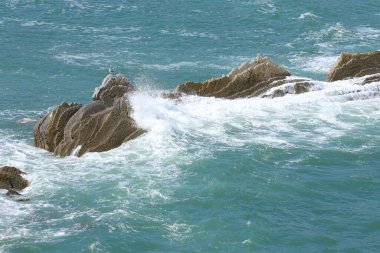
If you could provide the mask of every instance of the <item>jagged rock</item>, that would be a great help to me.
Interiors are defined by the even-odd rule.
[[[257,57],[254,61],[246,63],[238,67],[231,70],[228,74],[218,78],[213,78],[202,83],[190,82],[177,86],[176,91],[191,95],[208,96],[231,99],[249,97],[259,96],[263,94],[268,90],[278,84],[276,81],[282,80],[291,75],[289,72],[275,63],[267,57]]]
[[[134,90],[134,88],[130,81],[124,76],[120,74],[113,76],[109,73],[104,79],[100,87],[95,88],[94,93],[92,97],[94,101],[100,100],[104,102],[107,106],[112,106],[114,100],[118,98],[123,97],[125,93],[130,92]]]
[[[4,189],[8,190],[7,195],[21,195],[17,192],[22,190],[28,186],[29,182],[20,175],[23,174],[27,174],[14,167],[6,166],[0,168],[0,189]]]
[[[367,53],[358,53],[354,54],[346,53],[342,53],[338,59],[330,70],[327,79],[327,81],[331,82],[350,78],[359,77],[372,74],[380,73],[380,51],[374,51]]]
[[[120,146],[122,143],[135,138],[146,131],[137,127],[134,120],[131,117],[132,109],[125,94],[134,90],[134,88],[127,78],[119,74],[117,76],[107,75],[103,81],[100,87],[96,88],[93,97],[94,101],[87,105],[72,104],[64,103],[59,105],[37,123],[34,129],[35,145],[61,156],[65,156],[73,154],[80,156],[87,152],[100,152],[109,150]]]

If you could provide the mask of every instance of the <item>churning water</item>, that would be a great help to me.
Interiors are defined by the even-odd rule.
[[[360,87],[360,79],[324,83],[327,72],[341,51],[362,52],[380,49],[380,1],[288,1],[266,0],[238,1],[91,1],[87,0],[37,1],[3,0],[0,5],[0,165],[16,166],[29,174],[25,176],[32,184],[22,192],[32,201],[18,202],[0,192],[0,252],[380,252],[380,82]],[[80,158],[72,156],[61,158],[33,146],[32,127],[38,118],[61,101],[89,102],[93,90],[107,73],[108,67],[113,67],[128,76],[140,90],[130,97],[138,125],[148,130],[146,134],[115,149],[104,153],[89,153]],[[201,81],[224,73],[257,55],[268,55],[296,75],[315,79],[318,84],[312,92],[273,99],[256,98],[229,100],[191,96],[185,97],[180,102],[161,98],[158,94],[188,80]]]

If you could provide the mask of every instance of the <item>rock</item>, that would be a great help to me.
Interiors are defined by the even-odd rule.
[[[338,59],[330,70],[327,79],[327,81],[331,82],[345,79],[357,77],[361,77],[367,75],[380,73],[380,51],[375,51],[367,53],[358,53],[354,54],[346,53],[342,53]]]
[[[34,142],[35,146],[45,149],[53,153],[58,144],[62,141],[64,133],[64,129],[69,119],[80,109],[82,105],[74,103],[68,103],[64,102],[53,109],[53,110],[38,121],[34,128]]]
[[[124,76],[120,74],[113,76],[109,73],[104,79],[100,87],[95,88],[94,93],[92,97],[94,101],[95,101],[99,100],[104,102],[107,106],[112,106],[114,100],[118,98],[123,97],[125,93],[130,92],[134,90],[134,88],[130,81]]]
[[[314,86],[312,82],[310,80],[301,78],[299,79],[286,79],[278,81],[274,84],[276,88],[273,88],[268,91],[263,95],[260,97],[267,98],[271,98],[282,97],[288,94],[299,94],[310,91],[313,86]]]
[[[366,79],[362,82],[362,86],[363,85],[375,82],[380,82],[380,74],[378,75],[376,75],[365,78]]]
[[[116,76],[108,75],[103,81],[100,87],[96,88],[93,97],[94,101],[89,104],[84,106],[77,104],[62,103],[55,108],[38,122],[34,128],[34,137],[36,146],[47,150],[61,156],[65,156],[73,154],[80,156],[87,152],[100,152],[109,150],[120,146],[122,143],[135,138],[145,132],[143,129],[137,127],[131,116],[132,110],[126,94],[134,90],[134,88],[127,78],[119,74]]]
[[[145,132],[141,129],[135,126],[134,120],[130,116],[131,108],[127,101],[123,98],[119,98],[114,101],[114,106],[107,107],[103,101],[95,101],[81,108],[67,123],[65,130],[64,137],[53,153],[63,156],[71,155],[75,149],[75,155],[80,156],[87,152],[100,152],[109,150],[120,146],[122,143],[135,138]]]
[[[162,98],[167,99],[175,100],[179,101],[182,96],[182,93],[176,92],[170,92],[166,93],[162,93],[161,96]]]
[[[17,192],[22,190],[28,186],[29,182],[20,175],[23,174],[27,174],[14,167],[5,166],[0,168],[0,189],[4,189],[8,190],[7,195],[21,195]]]
[[[294,93],[297,94],[301,94],[307,92],[309,92],[311,88],[314,85],[311,82],[307,81],[303,81],[295,83],[294,89]]]
[[[271,88],[275,87],[277,81],[282,80],[291,75],[289,72],[275,63],[267,57],[257,57],[254,61],[246,63],[238,67],[231,70],[228,74],[218,78],[213,78],[202,83],[190,82],[177,86],[176,90],[185,94],[194,95],[232,99],[259,96],[263,94]]]

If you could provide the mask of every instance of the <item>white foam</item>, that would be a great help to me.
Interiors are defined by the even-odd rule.
[[[21,26],[27,27],[38,26],[48,24],[50,23],[43,22],[32,20],[33,21],[28,21],[21,24]]]
[[[304,12],[306,13],[302,13],[297,19],[301,19],[314,18],[318,18],[320,17],[310,12]]]
[[[54,56],[54,58],[64,62],[64,63],[69,64],[80,66],[91,66],[95,65],[100,66],[104,66],[104,57],[105,57],[104,53],[82,53],[74,54],[62,53]]]
[[[294,55],[290,60],[292,64],[294,64],[296,69],[301,69],[305,71],[316,73],[323,73],[327,74],[329,70],[337,58],[337,56],[331,55],[324,55],[312,56]]]
[[[245,5],[250,5],[257,6],[258,8],[257,10],[262,13],[267,14],[272,14],[276,13],[277,9],[277,8],[272,0],[247,0],[245,1],[239,1],[240,4]]]
[[[376,27],[364,26],[360,26],[351,28],[346,26],[340,22],[330,24],[326,24],[322,29],[318,30],[314,30],[308,31],[303,33],[295,42],[296,43],[304,44],[306,40],[306,42],[317,46],[318,52],[319,55],[328,56],[339,54],[340,52],[345,51],[351,52],[352,51],[356,51],[360,48],[373,48],[374,45],[378,45],[378,39],[380,36],[380,30]],[[337,52],[337,48],[339,49]]]
[[[196,67],[198,63],[194,62],[183,61],[181,62],[166,64],[143,64],[142,66],[145,68],[151,69],[164,70],[166,71],[179,69],[185,67]]]
[[[197,61],[192,62],[188,61],[180,61],[182,62],[178,62],[166,64],[144,64],[141,66],[147,69],[154,69],[158,70],[169,71],[181,69],[186,68],[202,68],[219,69],[226,70],[230,68],[229,66],[226,66],[213,63],[208,63]]]
[[[66,2],[70,7],[71,8],[75,8],[84,9],[86,8],[84,4],[83,5],[83,1],[81,2],[80,2],[76,0],[64,0],[65,4]]]
[[[242,243],[243,245],[252,244],[252,240],[248,239],[244,240]]]
[[[25,124],[34,123],[38,121],[38,118],[34,117],[33,118],[31,117],[25,117],[16,121],[17,124]]]
[[[190,236],[192,231],[195,226],[190,225],[185,223],[175,222],[176,223],[164,225],[169,234],[169,239],[172,240],[180,241],[185,239],[189,236]]]
[[[183,30],[184,29],[178,31],[178,32],[181,37],[194,37],[203,38],[207,38],[215,40],[219,38],[215,35],[210,33],[202,32],[193,31]]]
[[[376,39],[380,37],[380,29],[376,29],[371,27],[358,27],[357,29],[356,27],[356,32],[359,37],[363,40],[374,39]]]
[[[290,95],[274,99],[264,99],[258,98],[229,100],[192,96],[183,96],[180,101],[164,99],[158,95],[161,91],[145,89],[130,96],[134,110],[133,115],[138,125],[148,130],[148,132],[116,149],[101,153],[89,153],[79,158],[72,156],[64,158],[57,157],[44,150],[32,147],[31,139],[26,140],[12,137],[7,130],[0,131],[0,165],[15,166],[29,174],[25,176],[32,184],[22,192],[26,198],[32,198],[31,202],[19,203],[0,193],[0,212],[3,216],[0,220],[0,228],[10,228],[0,234],[0,242],[18,241],[22,238],[39,238],[39,241],[51,242],[81,232],[75,224],[85,222],[83,226],[108,225],[110,231],[139,230],[132,223],[127,227],[114,221],[127,217],[134,220],[154,220],[166,228],[168,239],[181,240],[191,233],[192,225],[180,221],[174,222],[163,216],[145,215],[141,212],[147,206],[176,202],[175,194],[189,172],[182,167],[200,160],[213,157],[216,152],[250,148],[254,145],[284,149],[301,145],[312,149],[351,134],[356,128],[362,129],[365,124],[375,125],[380,121],[380,97],[371,95],[380,93],[380,81],[363,86],[357,85],[366,77],[329,83],[320,82],[320,87],[314,91],[298,95]],[[1,114],[0,117],[8,117],[12,111]],[[364,149],[372,148],[369,143]],[[49,224],[48,229],[43,224]]]
[[[147,93],[137,93],[131,98],[134,110],[134,116],[138,125],[148,130],[150,141],[159,145],[166,142],[175,143],[178,148],[183,150],[192,146],[202,145],[200,139],[207,140],[208,144],[215,143],[216,146],[240,146],[250,142],[255,142],[277,146],[290,145],[286,133],[305,139],[306,135],[298,130],[298,126],[288,121],[291,119],[308,124],[310,114],[316,116],[315,120],[323,124],[333,125],[337,130],[332,130],[325,133],[326,136],[335,137],[339,136],[349,129],[350,124],[344,124],[337,120],[327,120],[327,115],[332,115],[331,119],[340,113],[345,102],[367,99],[373,99],[379,97],[380,83],[375,83],[363,86],[355,84],[362,82],[364,78],[330,83],[314,81],[313,91],[299,95],[290,95],[272,100],[255,98],[249,99],[228,100],[190,96],[182,98],[182,102],[164,99]],[[183,143],[173,140],[179,135],[187,138],[194,137],[194,143],[187,143],[182,147]],[[301,113],[290,108],[302,108]],[[266,121],[269,116],[272,121]],[[208,152],[203,152],[202,155],[207,155]],[[314,127],[316,133],[320,131]],[[212,153],[212,148],[208,151]]]

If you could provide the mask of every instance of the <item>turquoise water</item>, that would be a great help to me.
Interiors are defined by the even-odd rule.
[[[0,5],[0,165],[15,166],[27,172],[31,185],[23,193],[31,202],[18,203],[0,192],[0,252],[380,252],[380,113],[379,82],[364,87],[356,85],[360,80],[341,81],[330,84],[323,82],[329,69],[341,51],[362,52],[380,49],[380,1],[287,1],[265,0],[239,1],[94,1],[86,0],[46,1],[31,1],[3,0]],[[108,72],[108,66],[128,76],[140,90],[131,99],[137,124],[149,130],[145,135],[108,152],[87,154],[80,158],[72,157],[60,158],[32,146],[32,128],[37,118],[62,101],[89,103],[93,90]],[[268,55],[296,75],[319,80],[319,88],[309,93],[275,99],[241,99],[232,101],[210,98],[187,97],[179,104],[154,95],[188,80],[200,81],[226,73],[234,67],[258,55]]]

